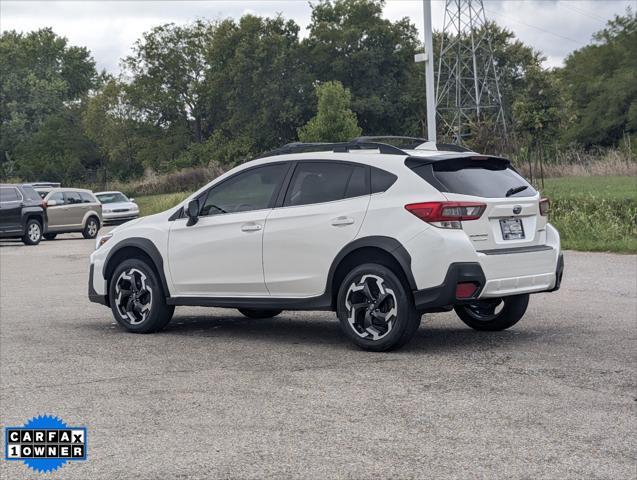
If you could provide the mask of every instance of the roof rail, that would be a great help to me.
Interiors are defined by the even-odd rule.
[[[382,135],[384,136],[362,136],[352,139],[352,142],[360,142],[364,143],[371,142],[378,142],[383,140],[400,141],[404,143],[401,147],[410,149],[422,144],[428,142],[428,140],[423,138],[406,136]]]
[[[402,141],[403,143],[400,147],[408,149],[416,149],[418,146],[429,142],[427,139],[418,137],[385,135],[387,136],[363,136],[354,138],[351,142],[374,142],[382,140]],[[471,152],[472,150],[461,145],[445,143],[436,143],[435,145],[437,150],[451,151],[456,152]]]
[[[285,154],[315,152],[326,151],[330,150],[334,152],[345,153],[351,150],[372,149],[378,149],[380,153],[398,155],[409,155],[399,148],[394,146],[379,142],[357,141],[350,142],[328,143],[305,143],[297,142],[289,143],[277,149],[265,153],[257,158],[261,158]]]

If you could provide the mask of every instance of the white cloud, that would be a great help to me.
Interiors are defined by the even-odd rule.
[[[86,1],[24,2],[3,0],[0,4],[0,29],[24,31],[50,26],[59,34],[67,37],[72,44],[85,46],[90,49],[100,69],[117,72],[119,60],[129,52],[132,45],[143,33],[156,25],[169,22],[186,23],[198,18],[237,18],[246,13],[271,16],[281,13],[286,18],[294,19],[302,28],[301,34],[306,35],[305,28],[309,23],[311,11],[308,0],[268,1]],[[486,16],[511,29],[524,42],[543,52],[547,59],[546,66],[556,66],[561,64],[567,54],[589,42],[592,34],[603,27],[605,22],[635,2],[628,0],[581,1],[555,0],[485,0]],[[384,11],[385,17],[395,21],[406,16],[422,31],[422,2],[418,0],[389,0]],[[432,7],[435,29],[442,29],[445,1],[434,0]]]

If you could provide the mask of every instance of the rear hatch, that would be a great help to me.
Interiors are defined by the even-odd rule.
[[[472,155],[464,155],[445,159],[420,161],[414,158],[408,159],[406,165],[446,196],[450,202],[473,202],[486,205],[484,211],[478,219],[462,221],[462,228],[478,251],[538,246],[546,244],[546,229],[547,217],[540,213],[540,197],[538,192],[520,175],[513,169],[509,161],[501,158]],[[542,204],[543,211],[549,204]]]

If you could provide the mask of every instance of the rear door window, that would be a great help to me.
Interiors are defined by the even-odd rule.
[[[350,164],[327,161],[323,162],[299,162],[296,168],[286,195],[284,206],[295,206],[329,202],[351,197],[364,195],[368,193],[366,168]]]
[[[454,159],[440,161],[429,164],[407,163],[412,170],[442,192],[452,193],[489,198],[524,197],[531,197],[537,194],[536,190],[505,161],[496,159]]]
[[[0,187],[0,202],[4,203],[11,202],[15,202],[20,200],[20,197],[16,188],[14,187]]]
[[[66,203],[69,204],[78,204],[82,203],[82,199],[79,193],[75,192],[67,191],[66,193],[65,191]]]

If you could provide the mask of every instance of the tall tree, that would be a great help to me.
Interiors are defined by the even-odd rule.
[[[16,149],[20,143],[28,141],[45,123],[50,115],[62,113],[68,103],[79,99],[95,86],[98,79],[94,61],[86,48],[82,47],[69,46],[66,38],[58,36],[49,27],[24,34],[13,31],[5,31],[0,36],[0,170],[9,175],[11,168],[18,168],[18,159],[14,158]]]
[[[409,114],[400,96],[408,84],[409,73],[413,66],[414,54],[418,47],[417,30],[407,18],[394,22],[382,18],[384,1],[370,0],[325,0],[313,5],[309,36],[303,42],[309,69],[318,81],[338,80],[352,92],[352,108],[356,113],[366,134],[402,134],[404,118]]]
[[[616,145],[624,135],[637,136],[637,54],[637,15],[629,8],[624,15],[616,17],[608,22],[607,27],[594,35],[594,43],[576,51],[567,57],[561,76],[565,90],[572,106],[571,114],[574,119],[565,133],[565,141],[576,142],[585,146],[598,145]]]
[[[189,131],[194,141],[201,142],[207,129],[204,104],[206,95],[204,83],[209,66],[206,61],[206,51],[212,40],[215,29],[215,23],[199,20],[194,23],[182,26],[171,24],[167,24],[156,27],[145,33],[142,38],[135,43],[132,55],[125,58],[122,62],[130,79],[129,94],[130,101],[136,106],[147,121],[164,128],[185,129]]]
[[[327,82],[316,86],[316,94],[318,98],[317,114],[306,125],[299,129],[299,140],[303,142],[337,142],[349,140],[360,135],[362,131],[358,124],[355,113],[350,109],[351,99],[351,93],[339,82]]]

